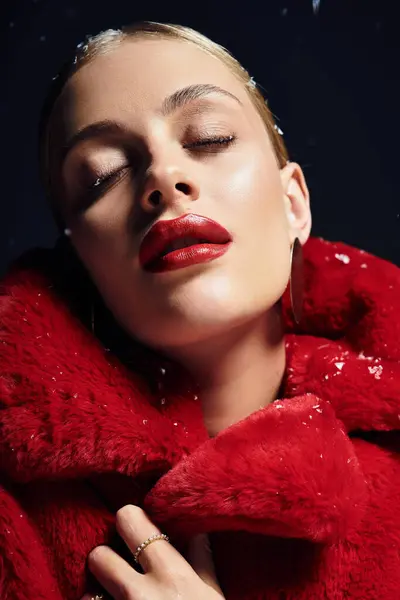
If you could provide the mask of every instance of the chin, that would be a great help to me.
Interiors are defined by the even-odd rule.
[[[281,286],[277,286],[273,294],[270,282],[262,287],[254,281],[237,280],[229,277],[214,274],[210,277],[199,277],[179,286],[172,294],[164,295],[160,294],[147,303],[143,302],[147,309],[135,318],[129,329],[134,335],[150,346],[162,348],[183,346],[207,341],[218,336],[227,334],[234,329],[253,323],[267,317],[270,311],[274,308],[282,293]]]
[[[163,319],[149,319],[145,321],[152,326],[135,334],[145,343],[152,347],[160,349],[171,349],[203,343],[227,335],[234,330],[251,324],[268,315],[273,306],[264,308],[258,312],[243,311],[239,312],[237,304],[233,303],[235,305],[221,307],[221,305],[213,307],[203,305],[196,311],[193,306],[191,311],[172,315]]]

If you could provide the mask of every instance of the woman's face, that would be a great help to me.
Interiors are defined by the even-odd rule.
[[[68,82],[55,108],[51,133],[52,172],[63,218],[72,232],[71,240],[108,307],[126,331],[151,346],[165,349],[201,341],[258,317],[273,307],[282,295],[288,282],[291,244],[296,234],[305,242],[311,228],[307,190],[299,166],[290,164],[280,171],[265,128],[244,87],[222,62],[187,42],[167,40],[129,40],[81,68]],[[165,272],[147,272],[139,262],[139,244],[154,223],[175,218],[190,213],[207,217],[219,223],[231,234],[232,242],[227,252],[213,261]]]

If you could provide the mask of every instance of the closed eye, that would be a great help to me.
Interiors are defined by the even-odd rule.
[[[233,143],[236,138],[232,135],[227,136],[220,136],[200,139],[183,145],[185,149],[208,148],[223,146],[227,146]]]
[[[129,165],[124,165],[124,166],[98,177],[87,187],[86,191],[92,200],[93,199],[101,195],[110,188],[118,183],[126,176],[129,171]],[[218,136],[205,138],[184,144],[184,148],[190,150],[202,149],[217,152],[222,147],[226,147],[234,143],[237,138],[233,135],[227,136]]]
[[[89,191],[95,191],[93,192],[100,191],[104,187],[116,183],[122,179],[126,174],[128,168],[129,167],[125,166],[97,178],[94,182],[89,185]]]

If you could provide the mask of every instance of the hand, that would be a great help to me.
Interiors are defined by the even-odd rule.
[[[144,574],[139,573],[108,546],[99,546],[90,553],[88,559],[89,569],[114,600],[186,600],[223,600],[224,596],[218,585],[208,544],[207,536],[197,536],[191,546],[189,557],[191,565],[167,540],[157,540],[150,544],[140,553],[138,560],[144,571]],[[161,532],[151,522],[142,509],[132,505],[127,505],[118,511],[116,517],[117,530],[133,554],[141,543],[151,536]],[[95,596],[85,595],[81,600],[94,600]]]

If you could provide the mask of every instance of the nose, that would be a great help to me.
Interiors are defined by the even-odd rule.
[[[186,173],[181,169],[175,166],[168,166],[158,165],[157,167],[153,166],[148,173],[141,200],[141,206],[145,212],[150,212],[178,204],[193,201],[198,199],[200,192],[199,185]]]

